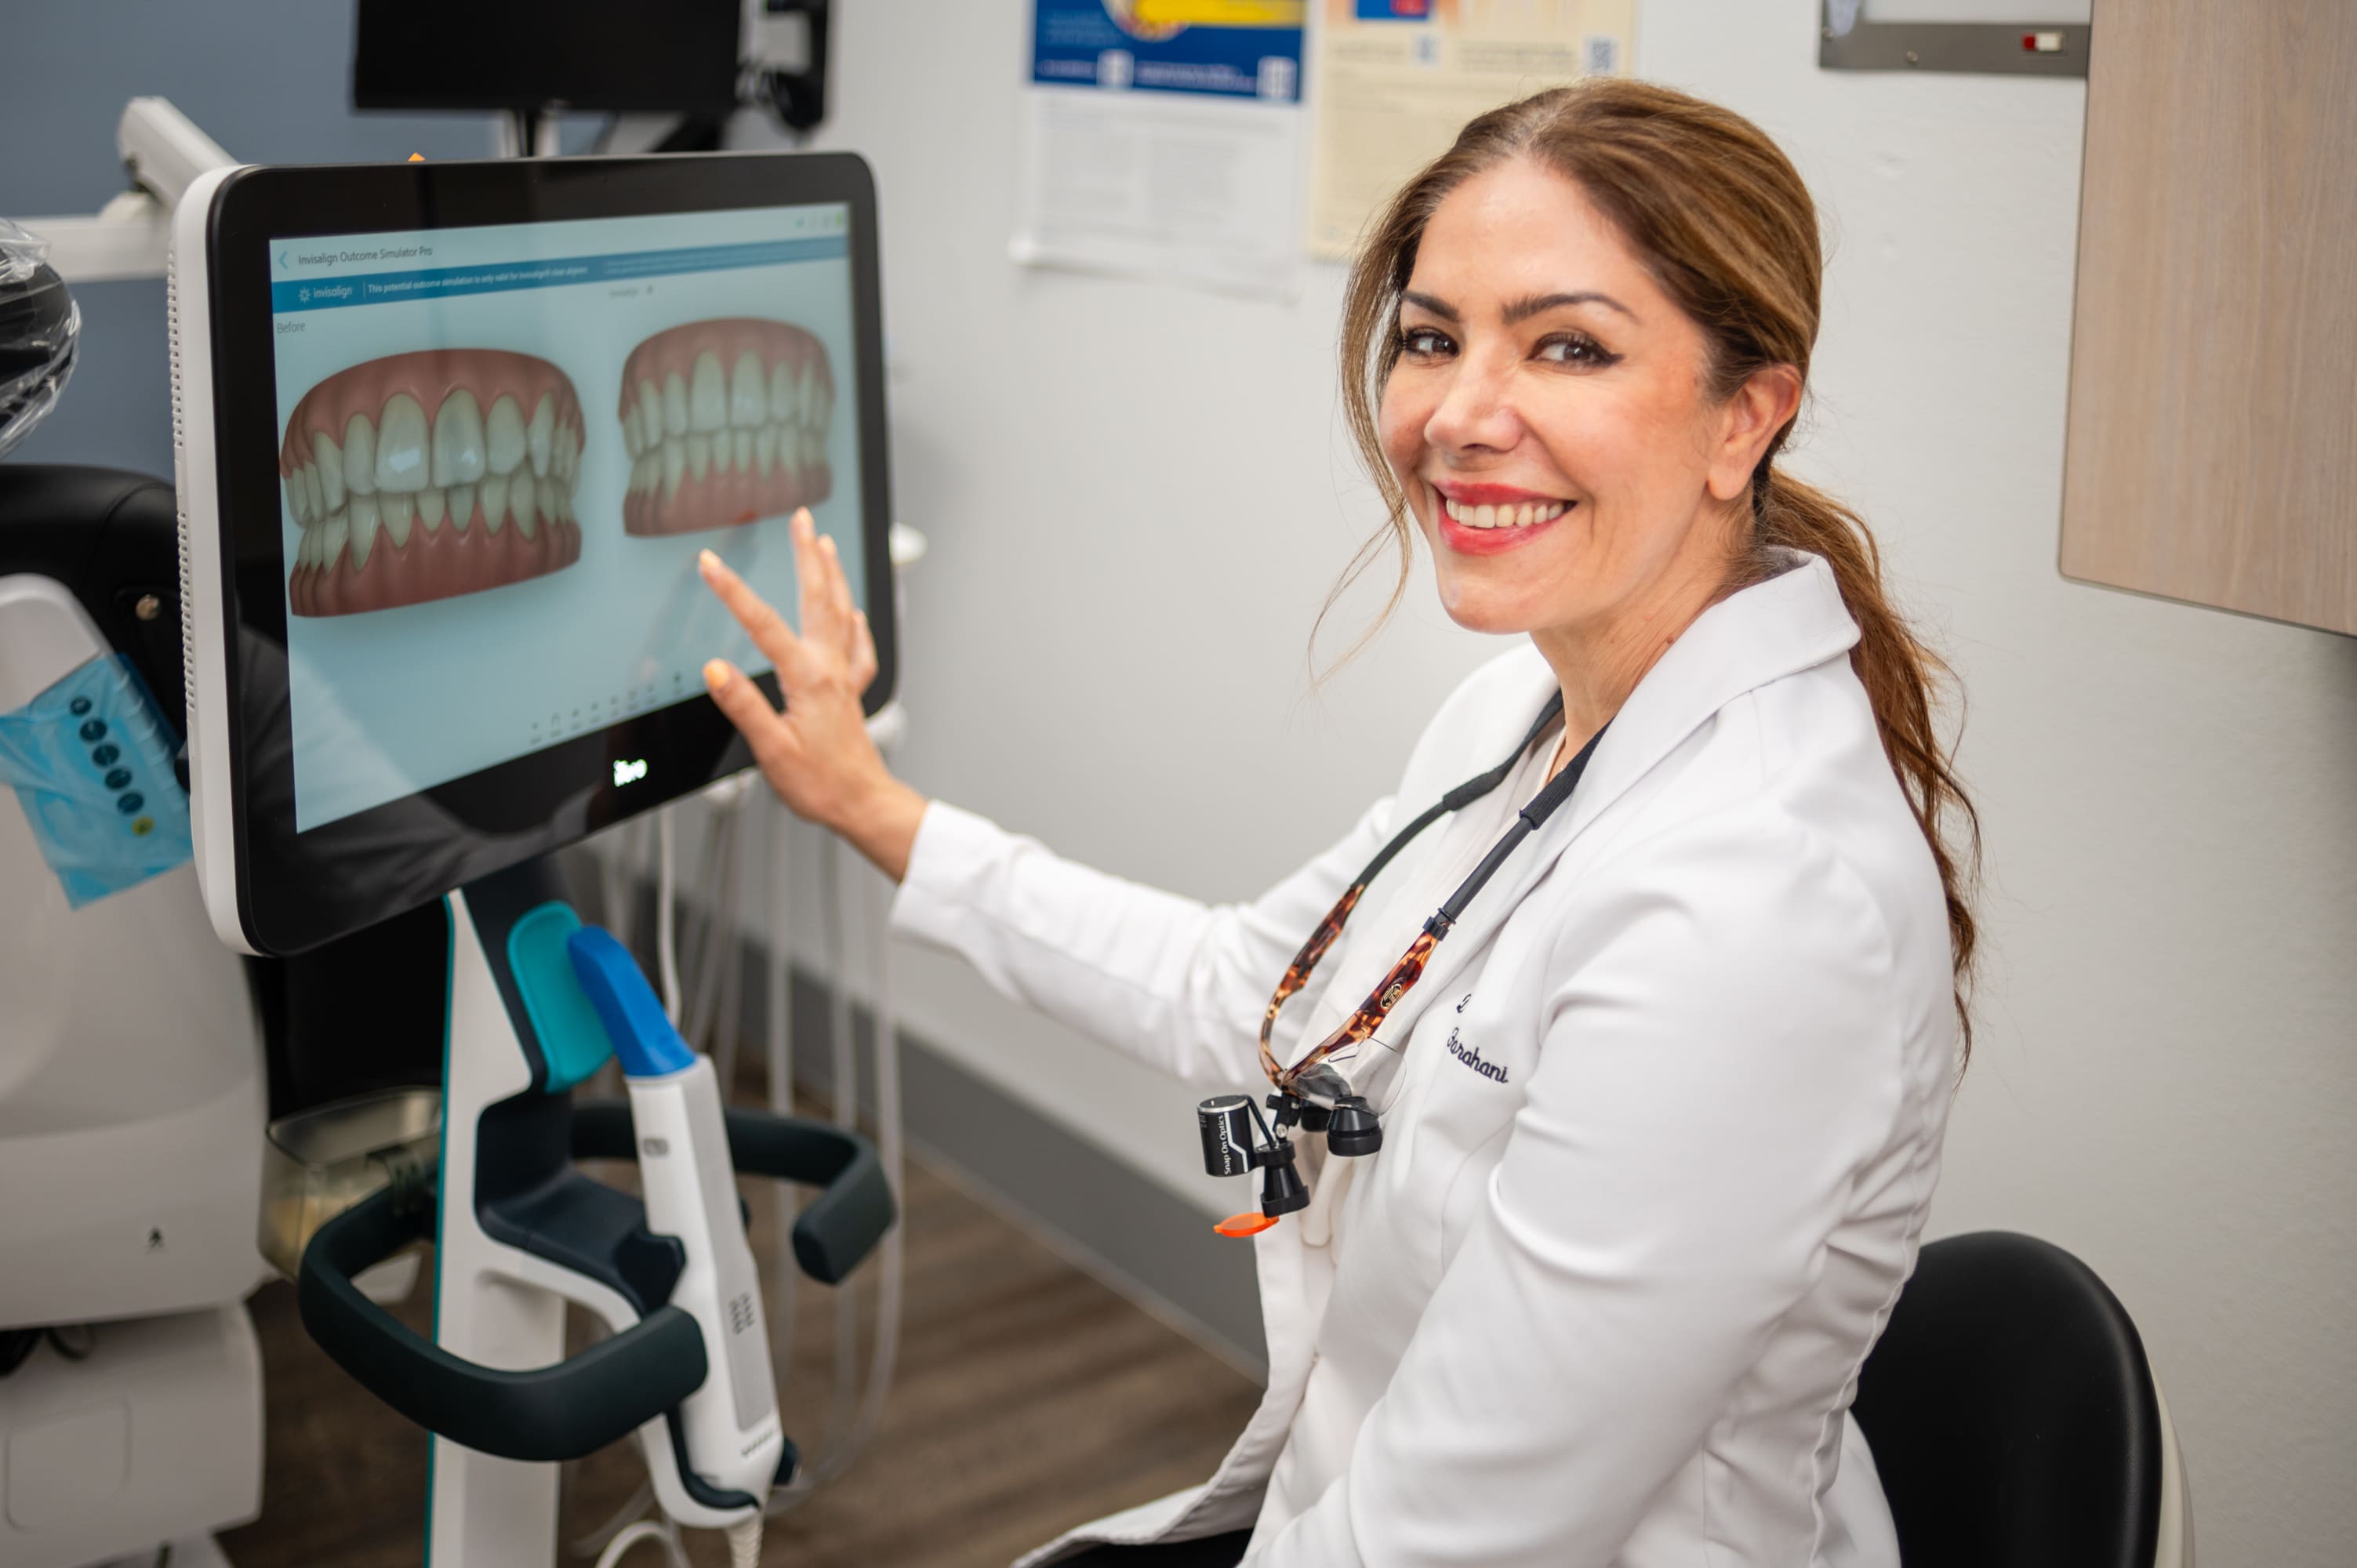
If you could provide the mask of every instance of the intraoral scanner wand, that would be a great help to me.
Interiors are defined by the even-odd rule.
[[[607,930],[585,926],[566,940],[573,969],[606,1028],[628,1080],[650,1231],[676,1238],[685,1251],[684,1268],[669,1301],[694,1317],[702,1331],[710,1373],[678,1412],[687,1466],[702,1487],[766,1500],[784,1451],[758,1275],[734,1182],[720,1091],[710,1058],[693,1050],[671,1023],[632,955]],[[683,1479],[677,1496],[667,1496],[670,1466],[652,1465],[660,1503],[682,1524],[727,1530],[739,1563],[757,1558],[761,1514],[758,1499],[740,1509],[718,1509],[692,1497]]]

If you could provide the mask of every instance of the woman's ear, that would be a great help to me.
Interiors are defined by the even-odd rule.
[[[1802,396],[1802,378],[1792,365],[1773,365],[1754,372],[1721,407],[1718,435],[1706,480],[1710,493],[1718,501],[1733,501],[1748,492],[1753,474],[1773,438],[1796,414]]]

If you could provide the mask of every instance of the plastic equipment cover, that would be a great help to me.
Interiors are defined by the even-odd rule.
[[[0,458],[4,456],[47,415],[70,375],[78,349],[80,312],[58,274],[45,263],[49,243],[9,220],[0,217]]]
[[[13,787],[42,853],[75,908],[170,870],[191,857],[188,802],[174,771],[175,739],[127,657],[113,653],[91,660],[45,691],[23,709],[0,714],[0,785]]]

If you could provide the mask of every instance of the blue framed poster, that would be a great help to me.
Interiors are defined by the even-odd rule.
[[[1036,0],[1031,76],[1034,83],[1203,94],[1292,103],[1300,100],[1304,0]]]

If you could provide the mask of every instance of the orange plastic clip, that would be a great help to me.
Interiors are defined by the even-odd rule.
[[[1256,1211],[1246,1211],[1230,1217],[1215,1225],[1214,1231],[1224,1236],[1240,1238],[1252,1236],[1273,1227],[1279,1222],[1277,1219]]]
[[[425,161],[422,154],[413,153],[406,161],[413,162]]]

